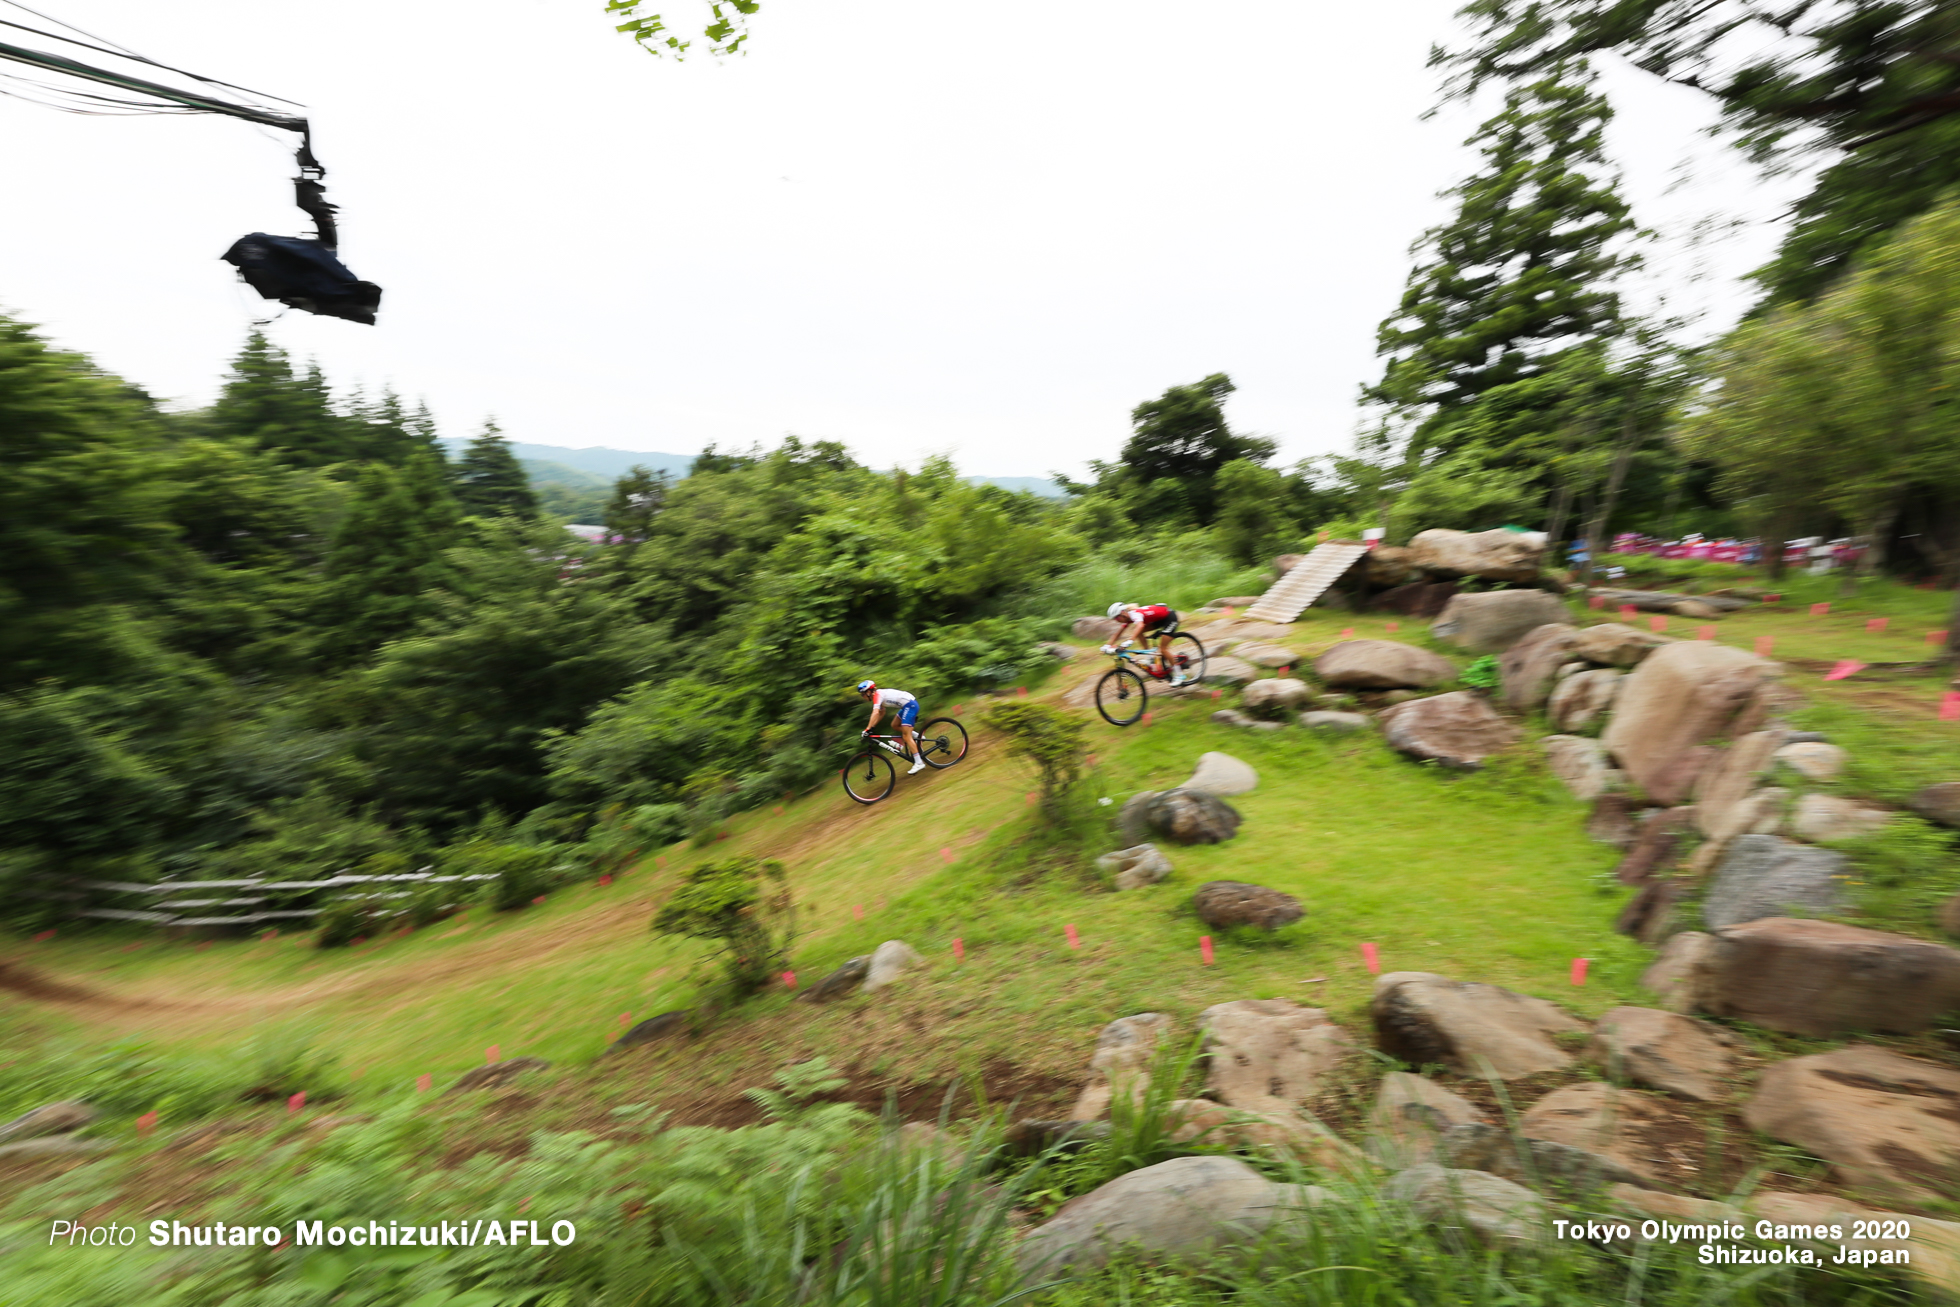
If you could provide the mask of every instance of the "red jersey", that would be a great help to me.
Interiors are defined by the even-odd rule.
[[[1169,605],[1159,604],[1137,606],[1131,614],[1132,618],[1140,621],[1146,629],[1168,621],[1174,614]]]

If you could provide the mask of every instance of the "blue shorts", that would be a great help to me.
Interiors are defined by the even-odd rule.
[[[896,720],[898,725],[907,726],[913,726],[917,724],[919,712],[919,702],[916,698],[899,710]]]

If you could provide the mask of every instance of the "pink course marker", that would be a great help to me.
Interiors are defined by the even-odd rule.
[[[1697,639],[1703,641],[1713,641],[1716,637],[1716,629],[1714,626],[1704,625],[1697,628]]]
[[[797,987],[796,975],[793,970],[787,970],[781,974],[781,978],[786,988],[794,991]]]
[[[485,1051],[486,1063],[497,1063],[500,1059],[500,1045],[494,1044],[487,1047]]]
[[[1637,609],[1630,605],[1621,605],[1618,610],[1618,615],[1623,622],[1631,622],[1637,615]]]
[[[428,1092],[432,1086],[432,1074],[424,1073],[417,1078],[415,1085],[417,1093]]]
[[[1202,965],[1209,966],[1213,965],[1214,955],[1212,939],[1208,934],[1200,937],[1200,948]]]
[[[1810,615],[1817,616],[1828,615],[1830,608],[1830,602],[1823,602],[1819,603],[1813,603],[1810,607]]]
[[[1945,642],[1948,634],[1946,630],[1933,630],[1926,633],[1926,639],[1929,644],[1937,645]]]
[[[155,1109],[137,1118],[135,1123],[140,1135],[146,1136],[156,1126],[158,1119],[158,1113]]]
[[[1833,681],[1845,679],[1865,668],[1866,664],[1856,660],[1846,659],[1837,661],[1831,672],[1827,673],[1823,679],[1827,681]]]
[[[964,952],[963,939],[959,937],[955,937],[952,942],[952,945],[956,963],[963,963],[964,957]]]
[[[1141,719],[1141,724],[1147,727],[1151,724],[1153,714],[1146,710]]]
[[[1666,630],[1668,623],[1667,617],[1663,615],[1650,615],[1649,624],[1651,630],[1656,633],[1660,633]]]
[[[607,873],[600,876],[598,881],[598,885],[603,888],[611,885],[613,878],[611,874]]]
[[[1946,721],[1960,721],[1960,691],[1948,691],[1943,694],[1939,711],[1939,720]]]
[[[1606,599],[1604,595],[1594,595],[1589,597],[1588,604],[1589,608],[1596,610],[1604,609],[1606,603]]]
[[[1882,634],[1886,632],[1889,620],[1886,616],[1869,619],[1866,623],[1867,633]]]
[[[1026,697],[1027,692],[1026,687],[1017,687],[1017,697]]]
[[[620,1014],[617,1022],[622,1026],[630,1025],[632,1013],[629,1012]]]
[[[1073,923],[1065,925],[1065,932],[1070,949],[1078,949],[1080,945],[1079,935],[1076,927]]]
[[[54,937],[57,933],[55,929],[48,929],[37,934],[32,937],[32,942],[43,942]]]
[[[1399,621],[1388,621],[1385,626],[1385,632],[1392,633],[1399,631]]]
[[[1373,942],[1364,942],[1358,945],[1368,972],[1378,974],[1380,970],[1380,963],[1377,945]]]
[[[862,921],[864,915],[861,905],[855,904],[851,904],[851,910],[856,920]]]
[[[954,859],[953,851],[948,847],[942,847],[940,852],[942,858],[945,862],[950,864]]]
[[[1355,631],[1353,627],[1349,627],[1342,630],[1340,638],[1345,640],[1354,638]]]
[[[1211,697],[1215,700],[1222,696],[1222,690],[1214,689],[1211,694]]]
[[[1771,655],[1773,647],[1773,637],[1767,636],[1757,636],[1754,642],[1754,651],[1758,656],[1767,657]]]
[[[1571,965],[1571,985],[1576,986],[1582,986],[1586,980],[1589,963],[1589,958],[1573,958]]]
[[[289,1097],[287,1104],[289,1115],[297,1113],[303,1109],[306,1101],[306,1093],[302,1090]]]

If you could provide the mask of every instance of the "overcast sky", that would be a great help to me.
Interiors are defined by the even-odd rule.
[[[1202,6],[1158,0],[1018,0],[894,7],[888,0],[765,0],[744,58],[658,61],[613,32],[601,0],[482,0],[464,7],[377,0],[32,0],[33,7],[175,65],[305,103],[341,218],[343,259],[386,290],[378,327],[285,312],[270,332],[341,386],[389,384],[432,405],[447,435],[468,435],[491,413],[514,440],[680,452],[798,435],[841,439],[878,466],[949,452],[974,475],[1038,475],[1116,454],[1135,403],[1216,370],[1234,377],[1233,423],[1280,439],[1284,461],[1349,446],[1357,386],[1377,375],[1373,332],[1400,292],[1412,239],[1448,212],[1435,195],[1469,167],[1464,113],[1420,121],[1435,96],[1428,47],[1453,38],[1452,3],[1413,0],[1367,5],[1268,0]],[[0,97],[0,305],[175,404],[207,403],[252,321],[284,311],[242,286],[216,257],[240,234],[308,231],[290,202],[291,144],[282,133],[212,116],[79,117]],[[1699,133],[1711,115],[1698,94],[1611,69],[1618,154],[1641,220],[1672,235],[1640,293],[1705,309],[1704,331],[1728,324],[1749,298],[1734,277],[1763,261],[1787,198]],[[1704,215],[1745,219],[1740,235],[1697,253],[1678,236]],[[1,2],[0,17],[44,25]],[[16,31],[0,40],[53,49]]]

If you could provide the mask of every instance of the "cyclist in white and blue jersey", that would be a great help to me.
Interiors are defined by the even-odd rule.
[[[896,709],[896,723],[907,750],[913,758],[913,764],[906,774],[915,774],[926,766],[913,730],[918,718],[919,704],[916,696],[906,691],[887,688],[882,690],[870,679],[857,683],[856,691],[871,704],[871,715],[863,734],[867,736],[877,727],[887,708]]]

